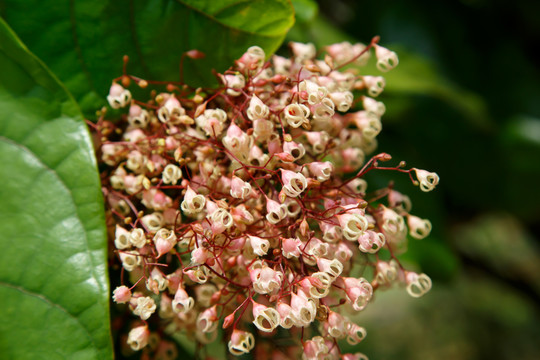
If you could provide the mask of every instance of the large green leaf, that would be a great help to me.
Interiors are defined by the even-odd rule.
[[[261,46],[269,54],[278,48],[287,32],[294,22],[294,11],[289,0],[113,0],[101,1],[87,0],[69,1],[47,0],[0,0],[1,14],[33,52],[42,59],[65,84],[88,114],[98,109],[108,91],[112,79],[122,74],[122,58],[126,53],[130,58],[129,73],[155,80],[179,81],[179,66],[182,53],[192,49],[198,49],[206,54],[206,58],[197,60],[186,59],[184,66],[185,80],[195,86],[211,84],[216,80],[210,69],[225,70],[251,45]]]
[[[106,238],[102,196],[90,137],[80,111],[72,97],[39,60],[30,53],[0,18],[0,128],[0,248],[0,296],[2,307],[2,320],[0,324],[0,357],[6,359],[112,359],[108,302],[109,290],[106,271]]]

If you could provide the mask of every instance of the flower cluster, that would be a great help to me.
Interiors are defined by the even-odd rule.
[[[97,135],[113,252],[122,267],[122,285],[113,290],[115,303],[126,303],[137,320],[126,338],[131,348],[155,354],[173,349],[172,343],[152,336],[180,333],[202,344],[211,343],[221,331],[232,355],[254,352],[257,358],[366,359],[362,354],[342,354],[338,344],[342,340],[355,345],[365,338],[367,331],[349,318],[367,306],[376,290],[401,282],[412,297],[421,296],[431,288],[430,277],[404,269],[395,256],[406,249],[407,235],[420,240],[430,233],[431,223],[410,214],[410,198],[389,187],[368,192],[364,175],[372,170],[389,169],[406,174],[424,191],[431,191],[439,181],[437,174],[417,169],[404,170],[404,162],[393,168],[380,165],[392,157],[384,153],[373,155],[386,106],[375,98],[384,90],[385,78],[358,73],[374,51],[379,71],[387,71],[399,64],[396,54],[378,45],[375,38],[369,45],[342,43],[327,47],[324,60],[317,60],[314,45],[291,43],[292,58],[273,56],[269,62],[261,48],[253,46],[231,68],[218,76],[222,86],[216,89],[192,89],[183,84],[167,83],[164,92],[152,91],[148,102],[133,99],[128,86],[147,87],[151,82],[127,74],[113,82],[108,99],[112,108],[126,110],[116,122],[106,121],[104,111],[94,128]],[[263,333],[273,333],[287,329],[293,340],[283,343]],[[372,268],[369,277],[361,271]]]

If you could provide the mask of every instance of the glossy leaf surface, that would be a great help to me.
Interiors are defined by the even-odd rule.
[[[0,324],[0,357],[7,359],[107,359],[113,358],[110,334],[108,299],[109,289],[106,272],[106,239],[102,197],[91,140],[82,116],[75,102],[66,90],[35,56],[31,54],[4,22],[0,19],[0,141],[0,247],[0,296],[2,307],[2,320]]]
[[[128,73],[149,79],[164,81],[179,81],[181,56],[185,52],[194,48],[207,54],[204,59],[185,59],[184,68],[185,81],[194,86],[214,84],[216,80],[211,70],[224,71],[250,46],[259,45],[269,54],[276,50],[294,22],[294,9],[288,0],[214,0],[210,1],[190,0],[167,0],[99,1],[85,0],[61,2],[51,0],[35,1],[0,0],[1,14],[33,52],[44,61],[65,84],[79,102],[86,115],[92,115],[103,103],[112,79],[122,74],[123,55],[129,55]]]

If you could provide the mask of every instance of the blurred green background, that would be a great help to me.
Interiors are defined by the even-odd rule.
[[[413,214],[431,219],[434,227],[432,235],[423,241],[411,240],[408,253],[402,257],[411,267],[429,274],[433,281],[433,290],[421,299],[410,299],[403,288],[379,293],[376,300],[356,320],[369,331],[366,340],[355,349],[375,359],[540,359],[540,189],[540,72],[535,51],[540,49],[540,3],[521,0],[513,2],[478,0],[446,1],[391,1],[318,0],[319,12],[306,6],[308,1],[293,1],[299,12],[296,25],[287,38],[294,41],[310,41],[320,46],[345,39],[367,43],[375,35],[381,35],[380,44],[396,51],[400,58],[400,65],[385,76],[388,88],[379,98],[387,104],[378,150],[394,154],[395,163],[405,159],[410,166],[437,172],[442,180],[434,192],[424,195],[404,178],[396,179],[396,173],[372,173],[367,181],[384,187],[393,178],[397,189],[409,195],[413,203]]]

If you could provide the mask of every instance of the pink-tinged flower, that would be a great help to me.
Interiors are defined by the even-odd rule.
[[[253,130],[254,130],[253,134],[257,141],[262,142],[266,141],[272,137],[275,133],[274,130],[274,126],[273,122],[268,120],[262,119],[257,119],[253,121]]]
[[[375,115],[375,116],[380,118],[385,113],[386,109],[384,103],[378,101],[372,98],[363,95],[362,100],[363,106],[365,110],[368,114],[370,113]]]
[[[117,249],[122,250],[131,247],[131,244],[129,239],[130,233],[126,230],[118,225],[116,225],[115,236],[114,244]]]
[[[114,109],[118,109],[127,106],[131,100],[131,94],[129,90],[125,89],[118,83],[113,83],[110,89],[109,94],[107,97],[110,106]]]
[[[251,212],[247,210],[246,206],[243,204],[233,208],[232,207],[231,212],[236,223],[237,220],[245,224],[250,224],[254,222],[255,218]]]
[[[383,91],[386,84],[385,80],[383,77],[377,76],[363,76],[362,78],[364,86],[367,89],[368,93],[371,97],[377,97]]]
[[[223,83],[227,88],[226,93],[231,96],[238,96],[243,92],[241,91],[245,86],[245,79],[243,75],[238,73],[239,74],[228,74],[224,75],[220,74],[220,78]]]
[[[141,264],[141,257],[136,254],[138,253],[134,253],[120,252],[119,255],[123,266],[126,271],[130,272],[132,271]]]
[[[250,164],[251,164],[255,166],[265,166],[268,164],[269,156],[262,151],[260,147],[253,145],[250,149],[248,159]]]
[[[205,263],[209,256],[211,255],[205,247],[199,246],[194,249],[191,253],[191,262],[196,265],[200,265]]]
[[[286,195],[290,197],[296,197],[302,193],[307,187],[307,181],[305,177],[300,173],[298,173],[288,170],[281,169],[283,185],[283,189]]]
[[[307,60],[313,59],[316,54],[316,50],[314,44],[310,43],[305,44],[298,42],[290,42],[289,45],[294,55],[295,62],[300,64]]]
[[[229,342],[228,345],[229,350],[232,354],[237,356],[249,353],[253,349],[255,342],[253,335],[250,333],[236,329],[234,329]]]
[[[422,219],[413,215],[408,215],[407,220],[409,228],[409,232],[411,236],[417,239],[422,239],[428,236],[431,231],[432,227],[431,222],[426,219]]]
[[[369,112],[365,111],[360,111],[353,113],[346,116],[346,120],[352,121],[361,132],[363,138],[370,140],[374,139],[380,133],[382,129],[382,124],[379,116]]]
[[[304,342],[304,347],[303,345],[304,351],[302,357],[303,360],[314,360],[325,359],[329,351],[329,349],[325,342],[324,338],[320,336],[316,336],[310,340]]]
[[[350,241],[356,241],[367,229],[369,224],[367,218],[361,214],[349,213],[344,213],[336,216],[339,222],[342,229],[343,236]]]
[[[282,241],[282,254],[287,258],[298,258],[300,255],[300,248],[302,244],[301,240],[297,238],[284,238]]]
[[[377,44],[374,45],[377,61],[377,69],[383,72],[386,72],[392,69],[398,65],[399,61],[396,53],[385,48]]]
[[[400,270],[395,260],[391,260],[390,262],[378,261],[376,265],[376,275],[375,279],[379,285],[389,285],[397,279],[400,274]]]
[[[311,111],[313,115],[313,120],[317,122],[322,122],[329,121],[331,117],[335,114],[335,106],[333,102],[330,98],[323,98],[320,102],[311,106]]]
[[[282,273],[274,270],[266,265],[265,263],[258,266],[254,263],[249,270],[250,277],[253,284],[253,288],[257,293],[264,294],[271,294],[276,292],[280,288],[283,277]]]
[[[329,248],[329,244],[325,243],[318,239],[313,237],[307,243],[304,248],[304,252],[312,256],[312,258],[306,257],[303,261],[311,265],[316,265],[316,259],[320,258],[327,255]]]
[[[410,198],[408,196],[404,195],[397,191],[393,190],[391,190],[388,195],[388,200],[390,209],[391,208],[399,208],[405,210],[405,212],[409,212],[411,210],[412,206]]]
[[[339,112],[345,112],[349,110],[353,102],[354,98],[353,94],[349,91],[345,91],[343,92],[334,92],[330,93],[330,98]]]
[[[326,47],[327,52],[333,59],[336,65],[340,65],[346,62],[351,60],[355,55],[353,45],[348,42],[343,42],[339,43],[332,44]]]
[[[308,107],[302,104],[293,103],[286,106],[283,110],[283,116],[288,125],[293,128],[298,128],[304,124],[309,122],[310,111]]]
[[[341,360],[368,360],[368,357],[365,355],[361,353],[354,353],[356,354],[346,353],[348,354],[344,354],[341,356]]]
[[[297,293],[291,293],[291,306],[294,320],[296,320],[295,325],[300,327],[304,327],[309,325],[315,320],[316,312],[316,305],[314,301],[306,296],[304,292],[299,290]]]
[[[354,192],[358,194],[365,194],[367,189],[367,183],[364,179],[356,178],[348,182],[347,187],[350,189]]]
[[[363,165],[365,156],[363,151],[358,148],[349,147],[341,151],[341,155],[344,163],[343,167],[345,171],[352,171],[359,168]]]
[[[205,284],[208,280],[208,272],[206,267],[204,266],[199,266],[186,270],[182,271],[187,275],[189,279],[195,283],[201,284]]]
[[[377,252],[385,245],[386,241],[384,234],[368,230],[363,234],[359,237],[358,241],[359,245],[359,249],[363,252],[373,254]]]
[[[347,297],[351,304],[354,310],[359,311],[363,310],[371,299],[373,294],[373,288],[367,280],[363,278],[358,278],[345,277],[341,279],[343,279],[345,290]]]
[[[267,213],[266,218],[270,223],[274,225],[278,223],[285,218],[285,217],[287,213],[284,205],[280,204],[277,202],[273,200],[269,199],[267,199],[266,210],[267,208]]]
[[[129,110],[128,121],[131,126],[139,128],[145,128],[148,124],[150,119],[148,111],[143,109],[138,105],[134,104],[132,104]]]
[[[219,318],[218,320],[217,314],[216,305],[208,308],[199,314],[197,321],[197,326],[198,330],[205,333],[209,333],[214,331],[217,327]]]
[[[172,94],[170,94],[164,104],[159,109],[157,112],[158,118],[162,123],[175,123],[181,116],[185,115],[185,109],[181,105],[178,99]]]
[[[411,297],[421,297],[431,289],[432,285],[431,279],[425,274],[419,274],[412,272],[407,272],[405,277],[407,285],[407,291]]]
[[[231,187],[230,194],[235,198],[245,200],[252,190],[251,185],[247,182],[243,181],[243,180],[236,176],[233,176],[231,183]]]
[[[146,241],[147,241],[144,230],[140,228],[134,228],[136,229],[132,229],[129,236],[129,240],[132,246],[134,246],[140,249],[146,245]]]
[[[327,97],[328,93],[328,88],[319,86],[317,83],[309,80],[304,80],[299,83],[299,91],[307,93],[307,100],[309,105],[319,104],[323,99]]]
[[[198,127],[204,131],[206,135],[212,137],[216,137],[220,135],[224,129],[224,125],[227,120],[227,116],[226,112],[219,108],[217,109],[211,109],[205,110],[203,114],[198,116],[195,120]]]
[[[172,307],[175,313],[181,313],[185,314],[186,313],[192,309],[194,305],[194,300],[193,298],[188,296],[187,292],[181,287],[179,287],[176,293],[172,302]]]
[[[139,297],[135,299],[136,306],[134,310],[133,309],[133,314],[139,316],[142,320],[146,320],[154,313],[156,309],[156,305],[153,299],[149,297]]]
[[[150,333],[147,326],[141,326],[134,328],[129,332],[128,337],[127,343],[135,352],[145,347],[148,343]]]
[[[255,95],[253,95],[250,101],[250,104],[247,110],[247,115],[249,119],[253,121],[261,119],[267,119],[269,115],[269,109],[267,105],[262,102],[260,98],[259,98]]]
[[[165,228],[161,228],[163,229],[158,230],[153,239],[159,257],[168,252],[176,245],[177,241],[176,235],[170,230]]]
[[[308,164],[309,171],[315,176],[316,176],[318,181],[323,182],[328,180],[331,176],[333,171],[333,167],[332,163],[328,162],[313,162]]]
[[[164,223],[164,219],[163,215],[159,212],[154,212],[154,213],[143,216],[141,220],[142,224],[151,232],[154,233],[156,232],[163,227]]]
[[[433,190],[439,182],[439,177],[436,173],[414,168],[410,170],[414,170],[416,174],[416,176],[420,184],[420,189],[425,192],[428,192]]]
[[[350,243],[340,242],[337,246],[333,251],[335,259],[339,260],[340,262],[344,264],[350,260],[352,258],[353,254],[352,247]]]
[[[121,304],[124,303],[129,302],[131,298],[131,293],[130,289],[126,286],[120,286],[115,289],[113,293],[113,298],[114,302]]]
[[[330,260],[322,258],[318,258],[320,259],[317,259],[317,265],[320,271],[324,272],[328,274],[333,278],[336,278],[342,273],[343,269],[343,264],[339,261],[336,259]]]
[[[126,191],[129,195],[135,194],[143,189],[143,182],[144,176],[142,175],[135,176],[133,175],[126,175],[124,178],[124,187]]]
[[[249,241],[254,253],[259,256],[263,256],[266,255],[270,247],[270,244],[268,240],[259,237],[248,235]]]
[[[244,53],[240,59],[236,61],[238,67],[242,70],[251,71],[255,71],[261,69],[264,63],[266,55],[263,49],[258,46],[252,46]]]
[[[386,238],[387,243],[395,248],[399,248],[400,245],[406,240],[407,228],[406,229],[404,218],[391,209],[387,208],[383,206],[380,215],[380,227]]]
[[[184,196],[184,199],[181,204],[181,208],[184,213],[190,215],[198,213],[203,210],[206,200],[203,195],[198,195],[188,184],[187,190]]]
[[[237,158],[242,161],[247,161],[249,154],[253,141],[251,137],[241,130],[238,126],[233,123],[232,122],[227,131],[226,136],[222,140],[224,146],[228,150]]]
[[[316,272],[311,274],[311,276],[307,276],[299,282],[301,288],[304,293],[309,294],[310,298],[318,299],[326,297],[329,293],[330,287],[334,280],[330,275],[324,272]]]
[[[323,132],[307,132],[303,133],[306,135],[308,141],[312,146],[313,151],[317,154],[321,154],[325,150],[329,140],[329,136],[326,132],[322,131]]]
[[[252,313],[254,318],[253,323],[258,329],[264,332],[272,332],[280,323],[280,316],[277,310],[252,301],[253,305],[253,309]]]
[[[293,157],[295,161],[301,158],[305,155],[305,150],[304,146],[300,143],[297,143],[293,141],[289,141],[291,142],[285,142],[283,145],[283,151],[289,154]]]
[[[181,169],[177,166],[173,164],[168,164],[164,169],[162,175],[163,183],[168,184],[176,185],[178,181],[182,178],[182,173]]]
[[[166,195],[161,191],[155,188],[150,189],[143,192],[143,198],[141,202],[149,209],[160,210],[164,210],[172,206],[172,199]]]
[[[353,323],[349,323],[348,325],[347,334],[347,342],[352,345],[355,345],[362,341],[365,337],[367,333],[365,329],[364,328]]]
[[[336,243],[342,239],[342,230],[340,226],[329,223],[325,221],[321,221],[320,223],[319,221],[319,226],[323,234],[323,240],[329,243]]]
[[[337,339],[341,339],[347,337],[347,330],[350,322],[344,317],[338,313],[333,311],[329,311],[327,320],[323,324],[325,331],[332,337]]]
[[[280,326],[286,329],[290,329],[294,324],[295,320],[293,316],[292,309],[290,306],[283,302],[278,302],[277,309],[278,312],[280,317]]]
[[[282,56],[274,55],[272,57],[272,62],[274,66],[274,70],[276,74],[288,74],[290,68],[292,64],[291,60]]]

